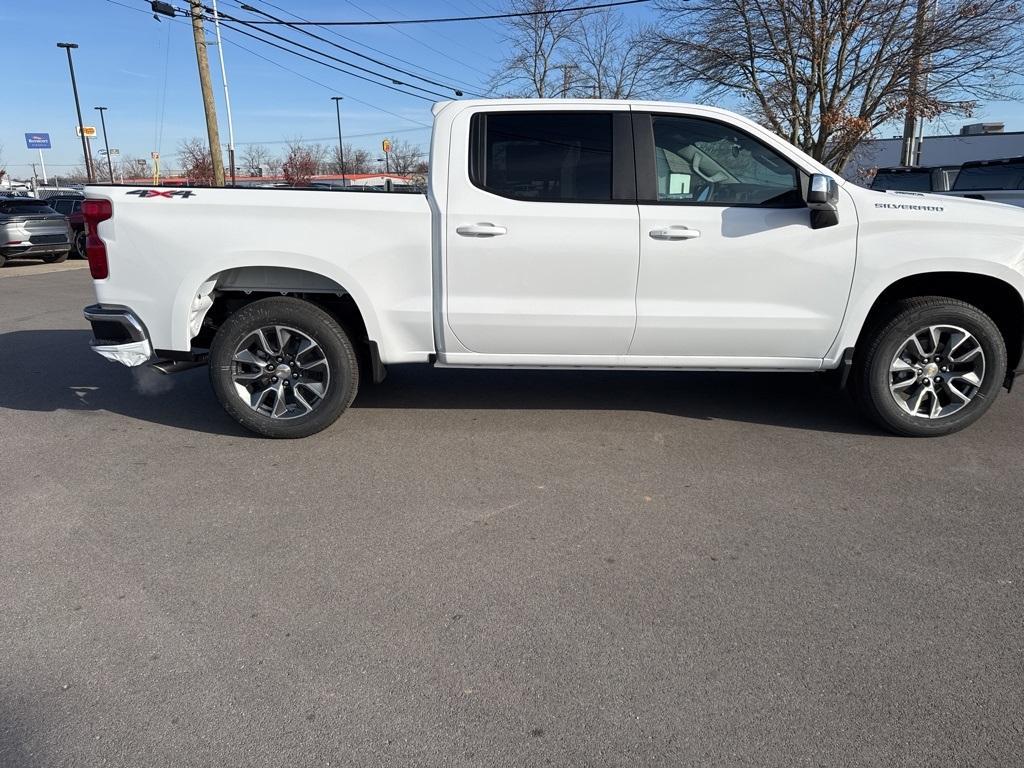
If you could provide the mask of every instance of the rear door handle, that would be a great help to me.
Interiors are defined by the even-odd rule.
[[[702,233],[698,230],[679,225],[672,225],[664,227],[653,229],[649,232],[650,237],[657,240],[683,240],[699,238]]]
[[[479,222],[481,223],[460,225],[456,229],[457,234],[468,237],[493,237],[507,234],[507,228],[487,222]]]

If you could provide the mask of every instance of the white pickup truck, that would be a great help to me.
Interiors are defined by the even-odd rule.
[[[853,186],[763,127],[721,109],[672,103],[571,100],[481,100],[437,104],[426,195],[225,188],[136,188],[97,186],[87,188],[88,255],[98,303],[86,309],[97,353],[132,366],[152,362],[165,371],[208,362],[213,389],[226,410],[245,427],[269,437],[303,437],[327,427],[350,405],[362,377],[380,381],[388,364],[431,363],[438,366],[813,371],[838,369],[869,415],[894,433],[921,436],[947,434],[978,420],[1021,365],[1024,316],[1024,210],[986,202],[911,193],[880,193]]]

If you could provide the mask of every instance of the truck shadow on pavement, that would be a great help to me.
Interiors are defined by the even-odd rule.
[[[803,374],[600,371],[540,371],[433,369],[423,365],[393,366],[381,385],[364,384],[352,408],[444,410],[448,409],[645,411],[692,419],[744,422],[837,433],[878,434],[861,416],[831,376]],[[0,408],[28,411],[108,411],[144,421],[221,435],[251,436],[224,413],[209,387],[205,368],[167,376],[148,368],[128,369],[100,358],[89,350],[90,331],[82,330],[29,330],[0,334],[0,359],[17,362],[17,369],[26,375],[8,378],[0,390]]]
[[[222,409],[211,391],[204,368],[167,376],[147,367],[132,369],[104,360],[90,350],[91,331],[86,330],[27,330],[0,334],[0,360],[17,362],[22,376],[10,377],[0,389],[0,408],[27,411],[107,411],[143,421],[216,434],[238,436],[253,436],[234,422]]]
[[[646,411],[690,419],[730,421],[836,433],[875,435],[883,434],[863,418],[851,399],[838,388],[838,379],[832,374],[730,372],[515,370],[432,369],[425,366],[392,366],[383,384],[362,387],[352,408],[413,409],[436,410],[453,409]]]

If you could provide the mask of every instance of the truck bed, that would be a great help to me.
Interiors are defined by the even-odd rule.
[[[272,269],[277,280],[286,269],[297,291],[350,294],[362,312],[369,332],[387,343],[379,352],[386,362],[424,361],[433,350],[431,310],[431,212],[425,194],[354,193],[320,190],[225,188],[164,188],[103,185],[87,187],[86,196],[111,200],[114,215],[97,228],[107,250],[109,277],[95,283],[98,301],[105,306],[130,306],[144,324],[155,349],[188,352],[195,329],[173,318],[186,318],[202,292],[212,289],[256,290]],[[164,284],[161,290],[151,290],[154,283]]]

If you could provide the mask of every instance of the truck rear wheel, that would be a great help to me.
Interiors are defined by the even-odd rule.
[[[866,347],[859,357],[854,375],[854,392],[866,414],[887,430],[905,436],[936,436],[949,434],[964,428],[980,418],[991,405],[1005,379],[1007,358],[1004,339],[995,323],[979,309],[962,301],[943,297],[919,297],[898,301],[891,313],[866,334]]]
[[[209,365],[212,387],[225,410],[244,427],[263,436],[273,438],[296,438],[311,435],[328,427],[348,408],[356,394],[359,375],[357,356],[345,331],[330,315],[311,303],[295,298],[275,297],[260,300],[247,305],[228,317],[218,330],[211,345]]]

